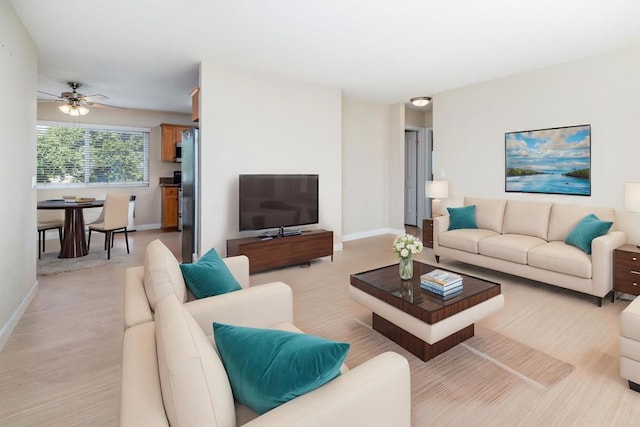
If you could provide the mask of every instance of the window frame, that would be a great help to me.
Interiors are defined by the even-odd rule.
[[[38,148],[37,138],[38,132],[37,127],[41,126],[60,127],[90,129],[104,131],[135,132],[141,132],[146,134],[145,141],[143,145],[143,181],[110,183],[106,182],[98,183],[89,183],[85,182],[75,183],[44,183],[36,182],[36,189],[40,190],[57,189],[92,188],[104,188],[143,187],[149,187],[150,167],[150,158],[151,128],[145,127],[137,127],[114,125],[84,123],[70,122],[60,122],[54,121],[38,120],[36,130],[36,156]]]

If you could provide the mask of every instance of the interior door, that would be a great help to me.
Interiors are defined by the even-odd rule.
[[[405,131],[405,202],[405,225],[417,226],[417,172],[418,138],[418,132],[414,131]]]

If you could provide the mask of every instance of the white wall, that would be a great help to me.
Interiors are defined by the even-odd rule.
[[[61,197],[65,195],[77,195],[104,199],[108,191],[125,192],[136,196],[135,207],[135,223],[137,229],[159,228],[161,223],[161,190],[159,184],[159,177],[173,177],[173,170],[180,170],[180,164],[161,161],[161,134],[160,123],[192,125],[190,114],[130,109],[125,110],[102,108],[92,108],[86,116],[75,118],[59,111],[57,103],[39,102],[37,112],[38,120],[61,122],[78,122],[88,124],[96,124],[150,128],[149,177],[149,187],[125,187],[121,188],[107,187],[99,187],[68,190],[62,189],[38,190],[38,200],[42,200]],[[84,213],[86,223],[94,220],[100,213],[100,209],[87,209]],[[39,216],[46,215],[57,211],[39,212]],[[183,94],[188,99],[189,94]]]
[[[226,254],[226,240],[244,235],[238,231],[238,174],[245,173],[317,173],[320,181],[319,208],[320,224],[316,227],[333,230],[335,244],[340,245],[342,233],[342,208],[341,93],[339,89],[320,86],[275,76],[227,67],[211,61],[203,61],[200,71],[201,103],[200,107],[201,169],[201,252],[213,247],[221,254]]]
[[[389,151],[389,174],[387,175],[389,200],[388,210],[389,214],[389,226],[394,230],[394,234],[404,231],[404,175],[405,153],[405,111],[404,104],[395,104],[390,106],[390,124],[388,137],[390,146]]]
[[[617,226],[628,233],[631,242],[640,242],[640,216],[624,212],[624,181],[640,181],[640,143],[638,139],[637,125],[640,114],[640,46],[519,75],[508,77],[438,94],[434,98],[434,139],[435,161],[434,176],[440,177],[443,170],[450,183],[450,197],[447,204],[458,204],[465,195],[484,197],[505,197],[513,199],[544,200],[595,206],[609,206],[617,209]],[[509,132],[581,124],[591,124],[592,139],[591,160],[591,197],[511,193],[504,192],[505,147],[504,134]]]
[[[2,153],[0,157],[0,175],[4,183],[3,192],[3,205],[0,211],[0,221],[3,225],[0,236],[0,350],[37,290],[36,273],[37,245],[36,218],[36,193],[31,184],[31,177],[35,175],[35,139],[37,72],[37,54],[36,47],[9,3],[4,0],[0,0],[0,83],[0,122]]]
[[[389,174],[390,130],[390,109],[388,105],[374,104],[344,96],[342,100],[342,155],[343,161],[342,170],[343,240],[347,240],[384,233],[388,231],[389,223],[389,191],[388,178]]]

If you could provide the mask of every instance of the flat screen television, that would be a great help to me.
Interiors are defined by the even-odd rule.
[[[251,230],[278,229],[278,235],[288,234],[284,227],[292,227],[319,223],[318,206],[319,175],[315,174],[240,174],[239,179],[239,231]],[[289,234],[297,234],[300,230],[293,230]]]

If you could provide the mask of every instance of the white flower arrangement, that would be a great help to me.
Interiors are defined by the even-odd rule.
[[[416,254],[420,253],[423,249],[423,245],[421,241],[416,237],[412,235],[408,234],[404,234],[396,237],[393,244],[393,250],[396,255],[400,258],[407,258]]]

